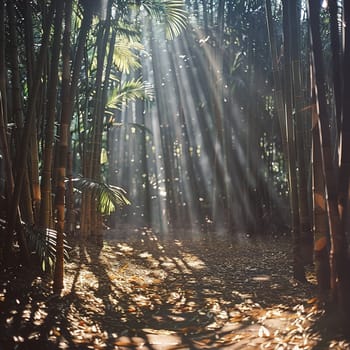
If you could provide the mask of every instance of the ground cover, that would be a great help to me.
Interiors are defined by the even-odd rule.
[[[299,284],[292,279],[291,262],[291,247],[288,238],[258,239],[240,235],[231,236],[180,234],[164,237],[148,229],[125,228],[106,233],[104,241],[97,242],[71,242],[72,247],[65,273],[65,287],[62,297],[52,294],[51,285],[48,278],[25,268],[4,270],[1,275],[0,304],[0,349],[201,349],[350,349],[335,314],[325,317],[323,306],[318,303],[312,268],[308,274],[309,284]]]

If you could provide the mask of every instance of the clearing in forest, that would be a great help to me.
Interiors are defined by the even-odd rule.
[[[236,236],[230,238],[209,234],[196,237],[184,234],[163,238],[149,229],[136,229],[126,234],[110,231],[102,243],[73,243],[65,276],[65,289],[61,298],[52,294],[51,288],[44,277],[40,277],[32,271],[7,269],[1,276],[0,307],[0,349],[170,349],[349,349],[350,345],[341,335],[342,331],[335,322],[325,319],[324,311],[315,298],[316,291],[312,273],[308,274],[309,283],[305,285],[297,283],[292,279],[290,243],[286,237],[266,240]]]

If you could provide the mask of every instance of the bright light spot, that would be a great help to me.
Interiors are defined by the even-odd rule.
[[[205,221],[209,224],[213,223],[213,222],[210,218],[206,216]]]
[[[258,281],[262,282],[271,280],[271,276],[267,275],[259,275],[252,277],[252,280],[257,281]]]
[[[127,252],[132,252],[133,250],[134,249],[127,244],[125,243],[118,243],[117,246],[119,247],[120,251]]]
[[[208,41],[210,37],[210,36],[205,37],[207,38],[203,38],[199,39],[199,43],[202,44],[206,43]]]

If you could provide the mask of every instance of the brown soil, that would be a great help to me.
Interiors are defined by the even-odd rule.
[[[307,275],[309,283],[305,284],[296,283],[292,278],[291,263],[291,245],[285,237],[271,240],[254,239],[236,235],[230,238],[210,235],[193,238],[193,234],[184,234],[163,238],[148,229],[127,229],[116,232],[109,231],[102,243],[73,243],[69,261],[66,266],[65,287],[61,297],[52,294],[50,279],[26,268],[3,270],[0,280],[0,349],[163,349],[350,349],[350,345],[343,335],[346,330],[341,328],[336,316],[326,316],[323,308],[315,297],[316,291],[312,270]]]

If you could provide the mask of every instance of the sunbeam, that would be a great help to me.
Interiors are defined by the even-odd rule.
[[[163,31],[158,27],[148,22],[149,30],[144,33],[143,42],[145,52],[151,53],[143,56],[142,65],[142,77],[155,88],[155,103],[144,103],[136,102],[121,113],[121,124],[135,123],[139,122],[151,131],[150,135],[125,128],[118,130],[118,135],[111,145],[118,157],[113,165],[116,173],[117,182],[127,189],[134,203],[125,215],[123,220],[137,222],[154,227],[162,232],[185,230],[200,232],[204,230],[222,232],[242,231],[247,232],[256,230],[264,216],[263,203],[259,209],[255,203],[258,195],[256,188],[264,181],[268,197],[278,199],[279,195],[266,177],[268,173],[264,157],[258,153],[256,144],[251,145],[246,142],[253,133],[259,134],[254,128],[248,127],[247,114],[251,119],[250,107],[237,99],[228,87],[232,85],[224,73],[229,63],[228,57],[219,50],[215,33],[207,35],[194,23],[180,37],[170,41],[165,40]],[[143,194],[147,188],[150,193],[149,199]],[[246,85],[241,85],[241,89],[247,89]],[[142,118],[136,115],[141,111]]]

